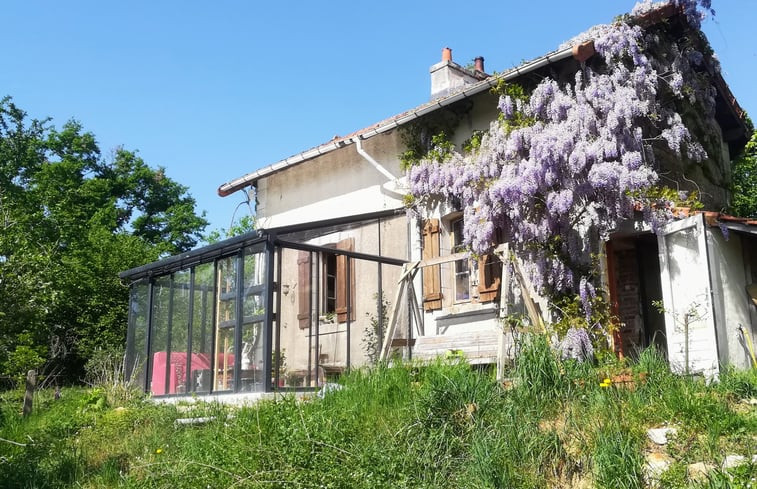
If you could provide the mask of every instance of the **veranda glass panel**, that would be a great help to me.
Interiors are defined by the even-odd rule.
[[[261,391],[265,389],[264,335],[265,303],[265,253],[254,248],[246,248],[244,255],[243,269],[244,277],[242,340],[240,372],[240,390],[245,391]]]
[[[190,377],[191,383],[190,392],[207,393],[211,390],[212,375],[211,362],[212,358],[213,310],[213,304],[215,296],[215,268],[213,263],[207,263],[195,267],[192,326],[192,354],[190,358]]]
[[[130,292],[130,306],[128,330],[127,334],[126,369],[125,374],[130,381],[141,388],[144,388],[145,382],[147,342],[147,334],[149,314],[148,305],[149,284],[144,281],[132,285]]]
[[[163,395],[167,393],[167,387],[168,333],[169,313],[171,298],[170,276],[164,276],[155,280],[153,288],[153,302],[150,347],[151,357],[149,387],[149,392],[155,395]]]
[[[176,272],[173,277],[173,293],[171,319],[170,323],[169,384],[168,394],[187,393],[187,365],[188,361],[187,354],[187,346],[189,330],[190,287],[191,271],[187,269]]]
[[[294,388],[314,386],[317,378],[317,373],[313,359],[313,350],[310,336],[315,330],[314,320],[316,303],[313,299],[317,281],[312,272],[316,269],[315,265],[316,253],[283,248],[276,251],[281,254],[281,269],[278,273],[281,283],[279,288],[280,300],[280,309],[277,313],[277,320],[272,352],[273,384],[280,388]]]
[[[229,390],[233,388],[234,380],[234,354],[236,315],[237,293],[236,255],[231,257],[220,259],[217,263],[218,268],[216,314],[216,342],[214,371],[215,375],[214,390]]]

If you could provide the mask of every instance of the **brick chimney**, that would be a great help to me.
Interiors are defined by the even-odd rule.
[[[477,57],[474,61],[474,70],[469,70],[452,61],[452,50],[446,46],[442,51],[442,61],[430,67],[431,83],[431,100],[445,96],[459,89],[464,86],[479,81],[489,76],[484,73],[484,57]]]

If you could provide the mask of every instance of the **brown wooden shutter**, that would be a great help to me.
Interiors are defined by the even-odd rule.
[[[501,281],[501,276],[502,266],[499,259],[495,255],[485,255],[479,259],[478,263],[479,269],[479,284],[478,289],[480,302],[489,302],[497,299]]]
[[[440,265],[432,265],[434,266],[424,267],[422,272],[423,276],[423,304],[426,311],[438,309],[442,308],[441,279],[441,274]],[[440,231],[438,219],[429,219],[424,222],[422,233],[422,258],[425,260],[438,257],[440,256]]]
[[[340,323],[347,321],[347,263],[350,262],[350,281],[349,285],[350,307],[350,321],[356,320],[355,301],[355,271],[354,260],[348,260],[345,255],[337,255],[336,296],[336,305],[337,321]],[[336,246],[337,250],[354,251],[354,238],[348,238],[338,242]]]
[[[311,315],[311,298],[310,275],[311,271],[310,252],[306,251],[299,251],[297,262],[298,266],[298,301],[299,305],[297,318],[301,329],[308,329],[311,323],[310,319]]]

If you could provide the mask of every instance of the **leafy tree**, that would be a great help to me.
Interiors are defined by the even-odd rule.
[[[254,216],[250,215],[245,215],[240,218],[232,222],[228,230],[214,230],[208,233],[204,239],[206,243],[213,244],[225,239],[226,239],[244,234],[254,231],[256,222]]]
[[[734,215],[744,217],[757,218],[757,131],[754,131],[750,140],[747,144],[742,155],[734,161],[732,169],[732,188],[733,198],[731,211]]]
[[[195,213],[195,201],[187,192],[187,188],[168,178],[162,168],[153,169],[133,152],[119,148],[108,158],[103,157],[93,134],[84,131],[77,121],[66,122],[59,131],[47,120],[32,120],[8,98],[0,100],[0,333],[0,374],[16,375],[29,368],[47,366],[78,377],[82,365],[96,347],[120,346],[124,343],[127,318],[127,288],[118,280],[118,272],[157,259],[162,256],[187,250],[196,245],[208,221]]]

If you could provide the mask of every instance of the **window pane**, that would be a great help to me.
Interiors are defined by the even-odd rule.
[[[455,301],[465,301],[470,299],[470,280],[469,259],[458,260],[454,264],[454,273]],[[452,253],[458,253],[466,251],[463,242],[464,235],[463,233],[464,223],[463,219],[459,219],[452,222]]]
[[[190,388],[191,392],[206,393],[210,391],[212,378],[211,359],[212,337],[213,327],[212,323],[213,313],[213,301],[215,296],[214,277],[215,268],[211,262],[195,267],[193,306],[192,347],[190,380],[191,384]]]
[[[453,246],[452,253],[458,253],[464,251],[464,232],[463,234],[464,221],[461,219],[452,222],[452,230]]]
[[[265,287],[265,254],[249,247],[245,250],[244,263],[244,283],[243,306],[244,315],[242,329],[242,342],[240,366],[240,390],[245,391],[261,391],[265,389],[265,369],[263,356],[265,307],[264,297]]]
[[[324,269],[324,297],[323,314],[332,314],[336,312],[337,264],[337,255],[329,253],[323,253]]]
[[[150,353],[151,351],[151,373],[149,391],[154,395],[164,395],[166,391],[166,372],[168,356],[167,348],[169,311],[171,290],[170,283],[170,276],[163,276],[156,280],[153,287],[153,303]]]
[[[130,296],[129,307],[130,307],[127,337],[127,351],[126,376],[136,385],[143,389],[145,385],[146,353],[146,343],[149,313],[148,308],[148,297],[149,287],[147,282],[143,281],[132,285],[130,292]]]
[[[173,281],[172,315],[170,325],[169,381],[168,394],[182,393],[187,392],[187,348],[189,321],[190,289],[190,281],[191,275],[190,270],[182,270],[174,274]]]
[[[470,282],[469,259],[456,260],[454,264],[455,272],[455,297],[456,301],[470,300]]]
[[[236,268],[236,257],[228,257],[218,261],[218,278],[216,328],[216,340],[215,375],[214,390],[228,390],[233,387],[234,347],[237,285]]]

